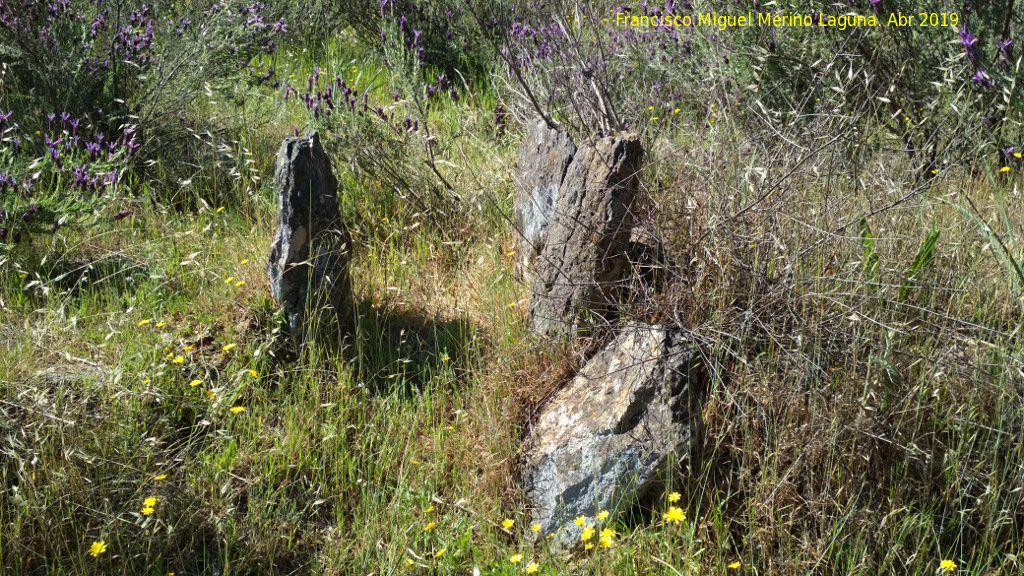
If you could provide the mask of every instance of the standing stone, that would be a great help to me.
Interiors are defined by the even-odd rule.
[[[629,270],[628,248],[633,221],[632,206],[637,195],[643,152],[637,135],[606,137],[581,145],[573,156],[557,193],[554,217],[547,226],[542,248],[536,259],[530,306],[530,322],[533,332],[555,336],[571,336],[580,330],[612,319],[619,290]]]
[[[351,286],[348,267],[351,251],[350,235],[340,219],[337,194],[338,182],[332,172],[330,160],[323,150],[316,132],[309,132],[305,136],[285,139],[278,152],[275,179],[279,211],[279,225],[271,249],[267,268],[273,297],[282,305],[287,315],[292,337],[297,346],[302,346],[308,333],[315,333],[328,338],[342,335],[343,320],[349,315],[351,306]]]
[[[549,128],[543,119],[538,119],[529,125],[523,142],[520,146],[515,179],[513,224],[520,235],[516,263],[516,273],[521,277],[529,277],[535,259],[544,247],[547,230],[554,215],[560,188],[569,166],[577,149],[569,134]]]
[[[567,550],[580,543],[581,528],[573,520],[582,516],[586,525],[597,525],[596,516],[602,509],[615,513],[656,495],[695,434],[700,415],[699,401],[707,382],[699,352],[680,333],[658,325],[627,325],[614,341],[592,358],[569,384],[557,392],[543,408],[528,435],[525,450],[524,484],[533,522],[541,525],[540,535],[554,534],[551,543],[554,549]]]

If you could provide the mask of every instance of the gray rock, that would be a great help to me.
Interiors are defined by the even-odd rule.
[[[533,331],[554,336],[572,336],[582,329],[610,320],[615,311],[619,288],[629,271],[628,248],[633,219],[632,206],[637,195],[643,152],[637,135],[607,137],[581,145],[576,151],[559,188],[554,217],[548,225],[542,248],[536,260],[530,306],[530,323]]]
[[[541,535],[555,534],[550,543],[556,550],[567,550],[580,543],[581,528],[572,521],[582,515],[588,524],[597,526],[596,515],[603,509],[615,513],[655,495],[686,449],[700,420],[699,400],[707,381],[699,353],[680,333],[658,325],[631,325],[624,328],[614,341],[592,358],[569,384],[557,392],[545,405],[527,437],[525,449],[524,484],[533,522],[541,524]]]
[[[292,336],[297,346],[302,346],[310,332],[325,337],[342,336],[345,318],[351,313],[351,283],[349,273],[351,237],[340,218],[337,195],[338,183],[332,172],[330,159],[325,153],[315,132],[311,132],[302,137],[284,139],[278,153],[275,177],[280,221],[271,249],[267,268],[273,297],[281,304],[287,315]]]
[[[555,212],[555,206],[563,180],[577,148],[569,134],[552,129],[540,118],[528,126],[525,138],[520,146],[515,178],[513,223],[520,236],[515,271],[522,277],[528,276],[532,269],[533,261],[543,248],[547,230]]]
[[[88,382],[99,383],[104,382],[110,377],[110,370],[100,365],[89,362],[80,361],[75,363],[59,364],[50,366],[36,373],[34,378],[38,383],[49,386],[73,385]]]

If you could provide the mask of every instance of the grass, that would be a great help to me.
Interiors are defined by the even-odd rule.
[[[156,180],[122,203],[133,207],[132,217],[117,222],[102,213],[97,224],[6,246],[0,254],[0,441],[4,489],[0,496],[0,567],[8,574],[449,574],[521,574],[534,561],[540,574],[935,574],[943,560],[954,561],[960,574],[1019,574],[1024,530],[1020,289],[985,221],[1018,260],[1021,204],[1015,181],[953,171],[928,192],[869,218],[871,236],[846,224],[864,214],[864,199],[842,192],[853,176],[803,171],[762,201],[751,175],[771,154],[717,154],[738,149],[726,110],[704,140],[682,127],[663,141],[646,180],[667,247],[676,265],[669,295],[642,310],[681,322],[714,358],[712,387],[704,405],[705,440],[671,485],[682,493],[686,522],[665,522],[666,500],[644,514],[607,520],[617,533],[615,546],[561,558],[523,544],[529,518],[519,489],[520,441],[539,402],[579,366],[581,353],[530,337],[523,321],[529,291],[512,272],[514,233],[507,222],[517,135],[501,136],[488,125],[495,96],[485,93],[432,111],[448,177],[457,178],[463,228],[449,235],[428,224],[415,205],[354,174],[335,155],[345,213],[358,231],[354,267],[356,325],[342,352],[312,347],[297,358],[266,285],[264,264],[275,221],[270,175],[276,144],[302,112],[276,99],[275,122],[234,142],[200,142],[234,160],[251,157],[249,176],[214,179],[215,163],[188,187]],[[866,195],[882,206],[906,193],[890,177],[903,167],[899,158],[879,155],[875,174],[861,176]],[[67,274],[112,253],[121,256],[93,266],[93,282],[69,286]],[[71,365],[79,378],[39,377],[43,368]],[[920,257],[930,230],[941,230],[931,258]],[[352,54],[339,50],[331,58],[349,68]],[[87,551],[101,540],[107,549],[94,558]],[[189,210],[171,208],[177,193]]]

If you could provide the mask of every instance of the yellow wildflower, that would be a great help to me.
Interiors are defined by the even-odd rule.
[[[519,554],[512,555],[509,559],[511,563],[515,564],[520,563],[523,559],[523,554],[519,553]]]
[[[154,510],[154,508],[149,506],[146,506],[141,509],[141,514],[145,516],[147,516],[153,514]]]
[[[243,259],[239,264],[243,266],[249,263],[249,260],[247,259]]]
[[[586,542],[590,540],[594,536],[595,532],[593,526],[587,526],[583,531],[581,535],[581,541]]]
[[[183,351],[187,353],[188,352],[190,352],[194,350],[194,346],[191,345],[184,347]]]
[[[678,502],[681,498],[681,494],[678,492],[673,492],[668,495],[668,498],[669,502],[674,503]]]
[[[514,520],[510,519],[506,519],[502,522],[502,526],[507,530],[512,528],[514,524]]]
[[[424,531],[430,531],[434,529],[436,525],[436,523],[434,522],[430,522],[424,526]]]
[[[235,287],[237,288],[242,286],[245,285],[245,281],[240,281],[235,283]]]
[[[954,561],[946,559],[940,563],[940,570],[951,573],[956,571],[957,567],[956,563]]]
[[[224,280],[224,284],[229,284],[234,281],[234,277],[232,276],[230,276]]]
[[[424,510],[425,515],[433,512],[435,507],[431,506]]]
[[[450,361],[450,358],[446,353],[441,359],[442,363],[446,363]]]
[[[434,554],[434,559],[439,559],[444,556],[445,553],[447,549],[446,547],[441,549]]]
[[[230,409],[230,412],[237,414],[244,412],[246,410],[244,407],[240,406],[235,406]]]
[[[158,500],[156,497],[149,497],[144,500],[144,506],[151,507],[155,506]]]
[[[587,543],[586,545],[585,543],[584,549],[589,551],[590,550],[594,547],[594,544],[592,543]]]
[[[165,322],[161,322],[154,325],[158,328],[161,328],[166,326],[166,324]]]
[[[103,553],[107,550],[107,546],[104,540],[100,540],[93,543],[92,544],[89,549],[89,554],[94,557],[98,557],[98,556]]]
[[[148,319],[144,319],[138,323],[138,326],[141,327],[146,325],[150,323],[151,321]]]
[[[525,571],[528,574],[533,574],[539,572],[539,565],[535,562],[531,562],[526,566]]]
[[[164,480],[168,477],[166,474],[162,474],[154,477],[153,480],[157,481],[161,481]]]
[[[1007,166],[1005,166],[1000,169],[1000,172],[1005,173],[1010,171],[1010,168]]]
[[[224,211],[225,207],[221,206],[216,209],[216,213],[220,213]]]
[[[541,529],[541,525],[538,523],[536,523],[531,526],[531,531],[536,532],[534,533],[539,533]]]
[[[605,510],[601,511],[597,514],[597,520],[602,521],[606,520],[609,516],[609,511]]]
[[[599,544],[601,548],[609,548],[613,546],[614,542],[612,538],[601,537],[599,540]]]
[[[202,381],[198,379],[194,379],[189,383],[190,387],[196,387],[202,385]]]
[[[183,356],[180,355],[175,357],[172,361],[173,365],[174,364],[180,365],[183,364],[185,360]]]
[[[582,526],[585,524],[586,520],[584,516],[580,516],[575,519],[574,522],[577,526]]]
[[[246,371],[247,375],[254,378],[258,376],[258,373],[254,370],[250,369]]]
[[[1022,159],[1022,153],[1018,152],[1016,152],[1015,154],[1014,152],[1014,157],[1017,159]]]
[[[685,521],[686,517],[684,512],[678,507],[673,506],[669,508],[668,512],[664,513],[663,517],[666,522],[670,522],[676,524]]]
[[[237,344],[231,343],[226,345],[222,348],[223,352],[229,352],[235,348]]]
[[[736,562],[731,563],[726,567],[731,570],[736,570],[740,568],[742,564],[738,561],[734,561]]]

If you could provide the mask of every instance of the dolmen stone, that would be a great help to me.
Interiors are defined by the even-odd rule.
[[[534,261],[530,308],[530,328],[536,333],[557,337],[571,337],[594,326],[610,322],[616,311],[616,303],[629,270],[629,241],[634,218],[633,205],[638,193],[643,150],[637,135],[618,135],[589,140],[577,148],[557,188],[550,188],[555,212],[546,218],[536,218],[534,229],[524,223],[525,231],[540,230],[539,240],[527,239],[540,248]],[[546,207],[547,193],[538,193],[538,202],[528,205]],[[523,222],[527,221],[525,208]],[[548,180],[538,180],[542,185]]]
[[[655,497],[696,435],[701,416],[699,403],[708,381],[699,350],[678,331],[659,325],[626,325],[609,345],[594,356],[571,382],[552,396],[529,431],[525,444],[523,476],[525,491],[533,522],[541,524],[540,536],[554,535],[549,542],[554,550],[569,551],[579,543],[583,528],[573,521],[582,516],[586,525],[596,526],[597,513],[606,510],[614,514]]]
[[[351,312],[351,282],[349,272],[351,252],[351,237],[340,216],[337,193],[338,182],[332,171],[330,159],[324,151],[316,132],[309,132],[303,136],[285,139],[278,152],[275,179],[279,212],[279,223],[269,256],[267,267],[273,297],[283,308],[287,316],[291,335],[297,347],[304,346],[308,336],[315,335],[319,338],[343,338],[345,322]]]
[[[519,149],[515,178],[513,224],[520,235],[516,257],[515,271],[519,277],[530,279],[534,261],[544,247],[546,233],[555,213],[555,205],[567,171],[577,149],[569,134],[549,127],[543,119],[538,119],[528,125],[525,137]]]

